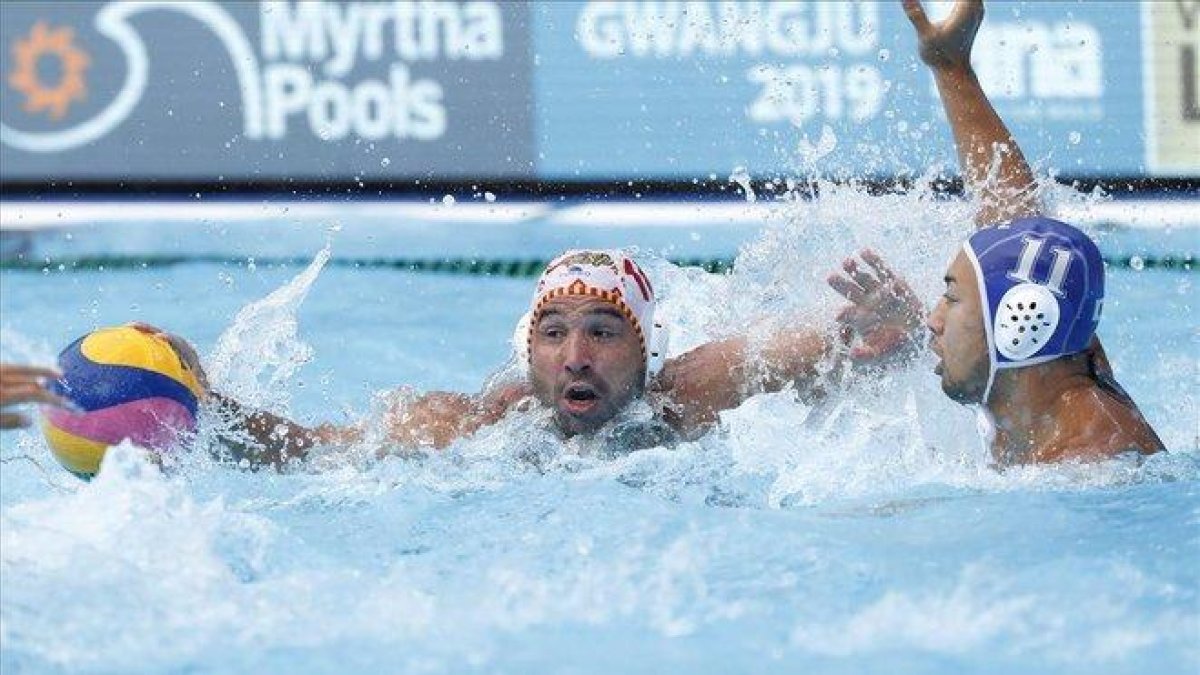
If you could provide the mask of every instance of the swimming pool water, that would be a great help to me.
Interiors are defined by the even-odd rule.
[[[375,460],[349,450],[320,458],[317,469],[284,474],[243,472],[194,453],[166,476],[125,448],[112,453],[98,479],[82,484],[58,468],[35,433],[0,436],[0,667],[5,671],[571,672],[1124,672],[1195,672],[1200,663],[1200,476],[1196,300],[1193,271],[1112,270],[1102,334],[1118,374],[1173,452],[1145,460],[993,471],[977,446],[971,414],[941,397],[928,360],[810,410],[784,394],[759,397],[725,416],[721,429],[694,443],[602,460],[556,446],[538,470],[520,459],[547,441],[526,420],[512,419],[436,456]],[[368,412],[373,394],[399,385],[472,391],[508,356],[511,330],[531,291],[527,279],[445,276],[329,266],[320,272],[302,304],[295,294],[255,331],[243,358],[222,362],[232,379],[266,386],[306,344],[312,356],[277,387],[272,402],[302,419],[350,420]],[[820,282],[843,254],[865,243],[883,250],[931,301],[959,228],[921,237],[903,201],[885,202],[815,238],[822,215],[767,226],[652,229],[607,228],[495,230],[485,252],[544,256],[566,246],[633,243],[670,254],[727,255],[741,249],[738,271],[728,278],[676,270],[652,260],[676,352],[759,312],[820,322],[838,303]],[[93,327],[137,319],[190,337],[210,360],[240,309],[289,282],[301,269],[183,263],[150,271],[0,272],[4,359],[48,359],[67,342]],[[105,248],[127,252],[208,246],[246,256],[316,254],[329,240],[333,257],[435,250],[432,234],[398,224],[258,223],[172,224],[168,239],[152,222],[38,235],[42,255]],[[947,205],[933,214],[949,224],[957,212]],[[883,213],[896,225],[869,228]],[[833,201],[812,208],[846,212]]]

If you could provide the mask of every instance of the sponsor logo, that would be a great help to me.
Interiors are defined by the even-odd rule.
[[[87,95],[84,74],[90,63],[89,55],[74,44],[74,31],[68,27],[53,28],[42,22],[37,22],[26,37],[17,41],[12,48],[14,66],[7,79],[8,85],[25,96],[22,108],[30,114],[44,113],[54,120],[62,119],[67,113],[72,101],[84,101]],[[45,82],[39,71],[39,63],[43,60],[52,60],[60,73],[56,82]]]
[[[302,132],[324,141],[402,139],[429,141],[441,138],[449,127],[442,84],[431,77],[416,77],[410,66],[419,63],[499,60],[505,55],[501,8],[497,1],[337,2],[321,0],[265,0],[256,4],[259,45],[252,43],[244,10],[239,23],[225,6],[209,0],[120,0],[97,5],[94,32],[116,44],[125,58],[123,79],[115,97],[97,115],[58,130],[31,132],[9,125],[17,120],[0,121],[0,143],[25,151],[45,153],[75,149],[103,137],[128,120],[143,98],[149,82],[153,52],[174,36],[155,35],[145,40],[133,18],[148,12],[172,12],[194,20],[198,35],[179,36],[178,42],[210,32],[228,55],[241,100],[243,139],[277,141]],[[50,28],[40,20],[26,37],[10,47],[15,59],[7,84],[25,97],[24,111],[47,113],[53,121],[64,120],[72,102],[82,100],[87,91],[83,76],[93,59],[72,43],[75,32],[71,27]],[[46,82],[38,70],[47,58],[58,60],[62,76],[55,82]]]

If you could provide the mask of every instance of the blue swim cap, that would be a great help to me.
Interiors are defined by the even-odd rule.
[[[1104,298],[1104,263],[1098,248],[1088,235],[1071,225],[1045,217],[1030,217],[980,229],[963,246],[979,280],[985,327],[992,368],[984,397],[985,403],[998,369],[1030,366],[1080,352],[1087,348],[1099,323]]]

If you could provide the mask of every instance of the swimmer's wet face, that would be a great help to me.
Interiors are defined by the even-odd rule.
[[[610,420],[643,391],[646,365],[640,336],[628,318],[610,302],[591,298],[566,296],[548,301],[536,316],[530,344],[530,375],[535,394],[542,403],[552,408],[560,428],[569,435],[592,433]]]
[[[990,372],[990,363],[981,302],[976,275],[966,255],[960,251],[945,274],[946,290],[929,317],[928,325],[932,333],[931,347],[940,360],[935,372],[940,375],[943,390],[951,399],[966,404],[981,403]]]

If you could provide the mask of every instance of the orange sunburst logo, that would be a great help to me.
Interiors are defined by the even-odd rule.
[[[82,73],[90,64],[89,55],[73,45],[74,31],[68,27],[50,29],[44,21],[39,21],[32,29],[27,38],[18,41],[13,45],[12,53],[16,63],[8,78],[9,85],[26,96],[23,109],[31,113],[45,111],[54,121],[62,118],[73,100],[83,101],[86,97],[86,89]],[[42,82],[38,74],[38,61],[44,58],[57,58],[61,69],[61,76],[56,84],[50,85]]]

